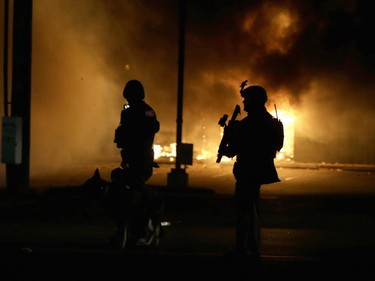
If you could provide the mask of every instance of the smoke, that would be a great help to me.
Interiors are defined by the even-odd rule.
[[[363,131],[375,129],[372,109],[375,103],[374,92],[374,46],[370,35],[373,24],[368,1],[211,1],[187,0],[186,13],[186,34],[183,113],[183,142],[193,143],[196,149],[204,148],[215,152],[220,139],[220,128],[216,123],[224,113],[231,114],[235,104],[241,104],[239,88],[242,81],[263,86],[268,90],[270,106],[276,103],[280,109],[292,108],[296,112],[300,134],[309,139],[327,142],[336,137],[342,138],[362,135]],[[34,0],[33,23],[31,150],[31,174],[54,172],[68,165],[75,166],[119,160],[119,154],[113,142],[113,132],[118,123],[123,102],[122,89],[128,79],[138,79],[143,82],[146,92],[146,101],[155,108],[162,127],[155,141],[163,144],[175,141],[177,102],[178,47],[179,18],[178,1],[170,0],[144,1],[98,0]],[[375,136],[361,137],[361,143],[374,143]],[[359,126],[355,120],[365,120]]]
[[[370,39],[372,19],[368,5],[365,1],[235,1],[232,6],[209,6],[213,9],[203,9],[192,25],[189,41],[190,59],[201,53],[199,58],[188,60],[193,65],[188,73],[201,77],[188,78],[210,87],[212,93],[206,96],[212,98],[216,93],[217,100],[210,103],[213,111],[218,108],[226,108],[227,104],[238,102],[235,98],[235,91],[242,80],[248,79],[250,84],[261,84],[268,90],[270,101],[268,106],[278,103],[278,108],[286,109],[291,108],[296,113],[298,139],[315,143],[314,150],[309,152],[309,147],[299,144],[300,159],[309,154],[321,155],[316,161],[355,161],[371,163],[375,161],[374,137],[375,121],[373,115],[374,99],[374,44]],[[224,102],[222,96],[215,91],[221,82],[221,95],[233,95]],[[331,156],[326,158],[327,150],[331,151]],[[193,1],[197,7],[204,4]],[[358,157],[351,157],[357,154],[363,155]],[[328,144],[324,148],[319,144]]]

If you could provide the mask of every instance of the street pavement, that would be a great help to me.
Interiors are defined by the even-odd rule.
[[[367,169],[349,169],[341,167],[278,167],[282,183],[263,187],[261,196],[262,252],[261,261],[227,259],[222,255],[233,247],[234,237],[233,181],[230,168],[225,166],[212,168],[202,165],[189,170],[189,188],[170,189],[164,180],[171,166],[165,166],[156,172],[149,184],[160,189],[165,200],[165,208],[163,234],[158,248],[142,248],[126,251],[110,248],[108,241],[114,231],[114,225],[98,201],[83,199],[75,186],[49,189],[41,193],[32,193],[20,199],[12,199],[3,192],[0,198],[0,246],[2,262],[0,268],[0,280],[81,280],[100,279],[104,280],[125,279],[151,280],[156,278],[168,280],[214,279],[219,278],[233,280],[255,280],[271,278],[286,278],[294,280],[329,280],[372,280],[375,272],[375,262],[372,256],[375,248],[375,210],[374,171]]]

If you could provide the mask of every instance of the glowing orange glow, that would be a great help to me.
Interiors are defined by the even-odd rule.
[[[277,52],[283,54],[287,53],[294,43],[293,39],[299,31],[298,22],[298,16],[291,10],[266,3],[265,2],[262,9],[256,13],[249,13],[244,20],[242,28],[252,36],[260,46],[264,47],[269,52]]]
[[[283,109],[277,111],[277,117],[283,122],[284,128],[284,145],[281,151],[277,153],[277,157],[276,160],[289,160],[293,159],[294,155],[294,147],[295,125],[295,119],[296,119],[294,111],[291,109]],[[176,157],[176,143],[172,143],[166,146],[163,146],[159,144],[155,144],[154,147],[155,159],[170,159],[167,161],[173,162]],[[210,161],[217,157],[217,152],[218,144],[214,144],[210,146],[206,144],[206,147],[210,147],[213,149],[209,149],[202,147],[199,151],[195,151],[194,159],[201,161],[201,160],[205,160]],[[222,162],[229,162],[234,160],[224,156],[222,159]],[[220,135],[220,140],[223,135],[223,128],[221,128]],[[206,140],[205,135],[202,139]]]
[[[317,162],[375,164],[375,132],[373,64],[370,40],[372,28],[366,9],[357,7],[357,1],[327,1],[328,5],[313,5],[299,1],[223,1],[222,5],[188,5],[188,9],[186,40],[186,64],[184,86],[183,142],[194,144],[193,158],[195,162],[204,161],[215,163],[222,132],[217,120],[224,114],[231,115],[236,104],[241,105],[242,112],[238,119],[246,117],[239,91],[241,82],[248,79],[248,85],[263,85],[267,91],[269,112],[275,117],[274,102],[278,109],[278,117],[284,124],[284,147],[277,155],[277,161]],[[157,1],[130,0],[126,1],[65,1],[34,1],[33,16],[30,146],[30,169],[31,187],[35,178],[46,179],[51,187],[59,177],[70,177],[68,169],[74,171],[86,166],[117,165],[121,163],[120,153],[113,141],[114,131],[118,125],[124,101],[122,93],[125,81],[138,78],[145,86],[146,102],[154,108],[160,122],[160,130],[155,137],[155,157],[157,162],[174,162],[176,157],[175,131],[176,119],[177,60],[179,51],[178,1],[166,1],[164,6]],[[6,165],[0,165],[0,187],[6,186]],[[0,37],[3,33],[2,22],[0,12]],[[223,156],[222,162],[235,161]],[[8,38],[13,39],[12,28]],[[5,95],[0,89],[0,98]],[[208,11],[198,9],[213,9]]]
[[[294,111],[291,109],[287,110],[285,109],[281,109],[283,110],[278,110],[278,118],[283,122],[284,128],[284,145],[280,152],[278,154],[276,159],[281,160],[292,159],[294,155],[294,148],[295,126],[295,119],[296,119]]]
[[[175,160],[176,156],[176,143],[172,143],[168,146],[163,146],[159,144],[155,144],[153,145],[154,153],[154,158],[157,160],[162,158],[167,159],[169,159],[170,162],[172,162]]]

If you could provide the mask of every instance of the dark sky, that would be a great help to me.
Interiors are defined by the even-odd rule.
[[[373,112],[375,106],[373,20],[371,1],[238,1],[188,0],[186,12],[186,39],[184,81],[183,142],[194,143],[195,149],[207,149],[215,154],[220,137],[220,128],[216,123],[224,113],[230,114],[236,103],[241,104],[239,86],[243,80],[266,87],[269,95],[268,109],[272,112],[274,103],[282,110],[294,115],[299,128],[307,138],[320,142],[329,142],[339,138],[356,138],[358,143],[366,148],[373,145],[375,138],[375,118]],[[147,101],[154,107],[161,122],[161,130],[157,137],[159,143],[175,142],[178,62],[178,35],[179,27],[178,0],[126,0],[34,0],[33,23],[31,169],[52,164],[54,168],[72,163],[117,159],[118,152],[113,143],[113,132],[118,123],[120,110],[124,101],[121,94],[125,82],[130,79],[139,79],[144,83]],[[3,13],[1,13],[1,37],[3,37]]]

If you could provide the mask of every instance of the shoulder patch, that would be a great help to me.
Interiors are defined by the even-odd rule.
[[[146,112],[145,110],[145,115],[148,117],[155,117],[156,115],[154,111],[152,110],[147,110]]]

